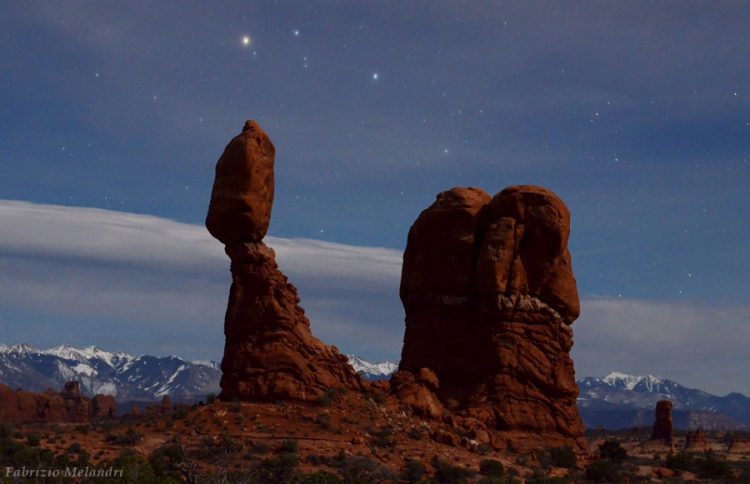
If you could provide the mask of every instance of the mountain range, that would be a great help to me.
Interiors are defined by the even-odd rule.
[[[120,352],[114,353],[105,351],[93,346],[81,348],[65,345],[42,350],[27,344],[19,344],[11,346],[0,344],[0,382],[12,387],[37,392],[50,388],[60,390],[66,381],[77,380],[83,393],[89,396],[99,393],[113,395],[118,402],[135,401],[155,401],[168,394],[174,401],[193,401],[218,391],[221,372],[215,362],[187,361],[176,356],[157,357],[148,355],[135,356]]]
[[[221,372],[217,363],[210,361],[188,361],[173,355],[162,357],[146,355],[134,356],[123,352],[111,353],[92,346],[82,348],[66,345],[42,350],[27,344],[8,345],[0,344],[0,382],[12,387],[39,392],[48,388],[59,389],[69,380],[78,380],[83,393],[90,396],[100,393],[113,395],[119,403],[138,401],[155,401],[168,394],[173,401],[194,402],[219,391]],[[738,393],[719,396],[695,389],[688,388],[673,381],[649,375],[637,376],[614,372],[602,378],[586,377],[577,381],[580,391],[578,402],[579,411],[587,428],[601,427],[611,429],[645,426],[653,424],[654,405],[658,400],[667,399],[672,401],[674,406],[673,416],[675,428],[738,429],[750,429],[750,398]],[[354,355],[347,355],[350,363],[361,376],[369,381],[386,379],[397,370],[397,364],[392,362],[373,363]]]

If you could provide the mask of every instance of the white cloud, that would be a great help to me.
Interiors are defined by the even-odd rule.
[[[229,264],[221,243],[211,238],[203,227],[149,216],[86,208],[55,206],[0,200],[0,342],[27,341],[44,347],[61,343],[96,344],[109,349],[160,354],[175,353],[190,358],[219,358],[223,347],[223,319],[230,281]],[[741,391],[750,394],[750,306],[714,307],[699,304],[595,298],[583,298],[581,318],[574,324],[575,342],[573,353],[578,376],[600,376],[612,370],[641,374],[650,373],[713,392]],[[276,250],[280,267],[298,288],[315,334],[345,351],[378,360],[399,358],[403,331],[403,311],[398,295],[402,253],[390,249],[352,246],[313,240],[266,237],[266,242]]]
[[[211,237],[203,227],[150,216],[87,208],[44,205],[13,201],[0,201],[0,309],[0,338],[8,340],[30,340],[38,344],[82,343],[81,338],[129,335],[126,348],[112,348],[137,352],[175,352],[191,358],[217,358],[221,354],[223,342],[222,328],[230,279],[228,258],[223,252],[223,245]],[[382,248],[356,247],[314,240],[267,237],[265,241],[276,250],[279,265],[298,289],[316,335],[349,351],[376,358],[393,358],[399,355],[403,326],[403,314],[397,292],[401,261],[400,252]],[[182,345],[187,334],[194,338],[188,355]]]

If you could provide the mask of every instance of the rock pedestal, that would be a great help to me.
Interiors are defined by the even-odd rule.
[[[210,233],[225,244],[225,250],[231,261],[232,282],[224,327],[226,342],[221,367],[222,373],[220,398],[224,400],[272,401],[290,399],[303,401],[316,399],[332,388],[341,387],[358,390],[362,388],[362,381],[335,347],[325,345],[313,336],[295,288],[278,268],[273,250],[261,242],[268,228],[273,200],[275,147],[255,121],[247,121],[242,132],[229,143],[216,165],[216,174],[206,224]]]
[[[651,440],[656,441],[663,441],[663,442],[671,445],[673,441],[672,428],[672,402],[668,400],[662,400],[657,402],[655,409],[655,419],[651,436]]]
[[[567,443],[580,449],[586,448],[582,424],[576,406],[577,389],[572,359],[568,356],[573,343],[570,326],[579,314],[579,301],[567,245],[570,215],[562,201],[551,191],[536,186],[516,186],[507,188],[493,197],[476,188],[457,188],[441,193],[430,207],[423,211],[410,229],[403,265],[400,293],[406,314],[406,328],[399,372],[411,374],[412,378],[397,374],[392,381],[396,395],[417,395],[418,375],[428,368],[436,380],[423,388],[431,391],[445,408],[481,422],[494,431],[517,432],[547,443]],[[435,405],[431,402],[420,410],[435,415]]]

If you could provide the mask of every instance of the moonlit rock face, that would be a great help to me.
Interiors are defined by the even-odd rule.
[[[232,139],[217,162],[210,204],[206,221],[206,226],[211,234],[226,245],[245,242],[259,242],[265,236],[269,225],[274,194],[274,169],[275,147],[269,138],[256,122],[250,120],[245,123],[242,133]]]
[[[217,163],[216,174],[206,224],[210,233],[226,245],[225,251],[231,260],[232,281],[224,327],[226,341],[221,366],[222,373],[220,398],[226,400],[262,401],[295,400],[308,401],[317,399],[329,389],[339,387],[355,390],[362,390],[362,380],[335,347],[326,345],[312,335],[309,321],[299,304],[300,299],[295,288],[277,266],[274,251],[261,241],[268,230],[274,193],[274,145],[255,121],[247,121],[241,134],[232,139]]]
[[[441,414],[440,408],[428,394],[433,394],[450,410],[468,415],[501,432],[523,432],[534,445],[548,445],[552,441],[582,449],[587,447],[576,403],[578,392],[572,360],[569,355],[572,344],[571,324],[579,315],[579,300],[567,247],[570,215],[564,204],[553,192],[540,187],[524,185],[509,187],[492,197],[477,188],[455,188],[439,194],[435,202],[420,214],[410,230],[404,258],[400,293],[406,314],[406,329],[399,371],[391,381],[403,402],[429,415]],[[438,385],[420,383],[419,374],[433,374]]]

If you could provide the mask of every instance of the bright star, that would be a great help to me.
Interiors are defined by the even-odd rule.
[[[249,46],[251,42],[251,40],[249,36],[244,36],[242,39],[242,44],[246,46]]]
[[[298,29],[294,29],[296,30],[293,30],[293,35],[296,37],[300,35],[300,31]]]
[[[378,80],[379,78],[379,74],[377,73],[373,73],[372,75],[372,79],[374,80]]]

